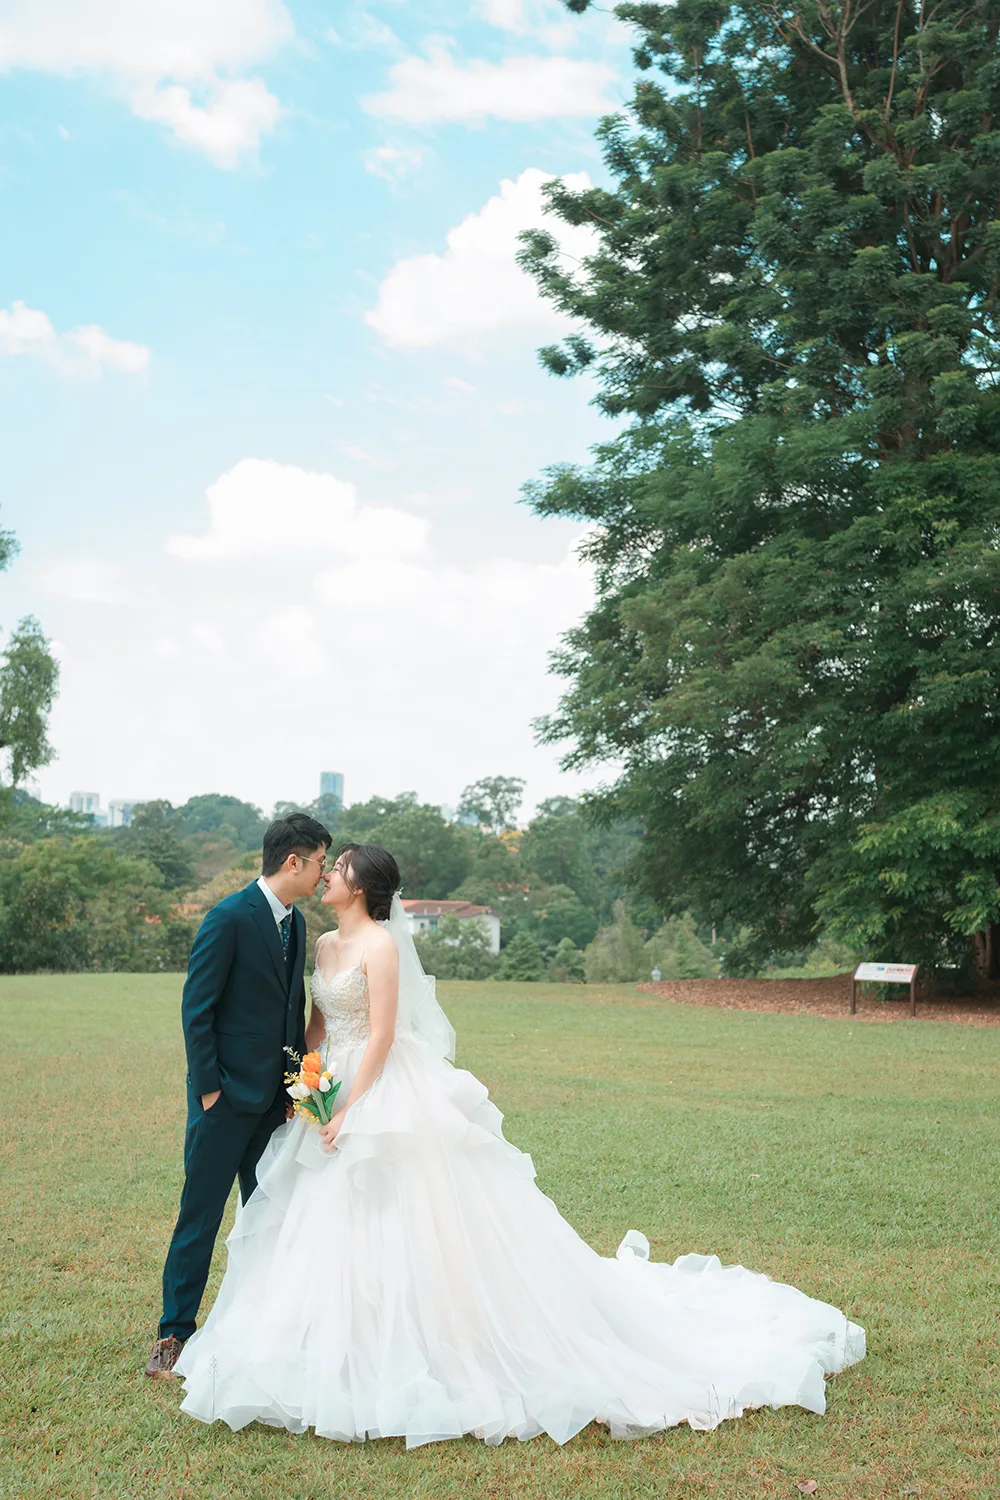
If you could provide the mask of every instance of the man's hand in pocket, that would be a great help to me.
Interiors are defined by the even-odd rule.
[[[213,1107],[221,1095],[221,1090],[217,1090],[201,1096],[201,1102],[203,1107],[203,1111],[207,1112]]]

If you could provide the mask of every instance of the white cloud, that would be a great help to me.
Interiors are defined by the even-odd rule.
[[[258,639],[263,656],[285,676],[301,679],[307,679],[325,670],[328,662],[321,646],[321,622],[310,609],[296,605],[268,616],[262,623],[258,632]]]
[[[530,36],[553,52],[563,48],[572,48],[580,42],[582,33],[578,18],[569,16],[558,0],[480,0],[480,9],[487,23],[500,30],[523,36]],[[586,30],[593,41],[594,28],[591,24]]]
[[[28,308],[22,301],[15,301],[10,309],[0,308],[0,355],[31,355],[47,363],[62,376],[97,377],[105,369],[128,373],[142,373],[149,367],[151,352],[146,346],[113,338],[98,325],[83,325],[59,335],[48,316],[40,310]]]
[[[47,351],[54,347],[56,340],[55,330],[48,316],[39,310],[29,309],[22,301],[15,301],[10,310],[0,308],[0,347],[9,355]]]
[[[571,548],[560,564],[534,563],[505,557],[461,567],[431,558],[425,561],[402,558],[379,559],[373,571],[371,559],[357,559],[320,572],[314,584],[320,600],[348,611],[373,650],[404,642],[407,621],[413,622],[413,634],[428,644],[429,659],[446,644],[450,675],[460,675],[463,668],[488,674],[500,667],[516,671],[528,651],[531,657],[556,645],[559,634],[585,610],[592,598],[592,579]]]
[[[268,460],[244,459],[208,488],[209,528],[203,535],[173,535],[166,548],[174,556],[191,561],[225,561],[282,556],[310,556],[318,552],[362,557],[373,555],[392,557],[418,556],[425,550],[427,521],[396,509],[360,504],[355,485],[327,473],[317,473]]]
[[[231,168],[237,166],[243,157],[256,153],[263,135],[273,130],[281,112],[279,102],[259,78],[217,82],[210,87],[205,104],[195,104],[190,88],[179,84],[137,89],[132,94],[132,108],[139,117],[169,125],[178,141],[203,151],[218,167]]]
[[[68,74],[78,71],[111,71],[132,77],[206,77],[217,71],[242,69],[260,60],[292,35],[292,19],[281,0],[189,0],[128,0],[127,5],[118,0],[4,0],[0,21],[0,67],[25,67]]]
[[[532,799],[578,788],[579,782],[557,771],[555,751],[534,744],[530,720],[554,707],[559,685],[548,673],[547,654],[592,601],[591,577],[570,546],[560,561],[517,556],[482,558],[480,541],[471,539],[467,558],[440,553],[456,539],[443,522],[429,535],[422,512],[428,496],[401,496],[394,528],[381,510],[333,474],[311,474],[300,468],[244,461],[213,484],[208,556],[238,558],[233,566],[216,566],[206,584],[202,549],[169,545],[170,555],[142,560],[142,603],[104,609],[51,597],[44,611],[53,633],[72,642],[51,724],[60,759],[41,776],[45,795],[63,800],[77,784],[98,788],[106,800],[135,788],[179,802],[200,791],[223,790],[270,807],[275,799],[315,797],[321,768],[345,771],[350,801],[413,787],[431,802],[455,802],[463,786],[482,774],[524,774]],[[331,513],[346,527],[345,547],[326,548]],[[227,492],[243,512],[244,529],[217,502]],[[399,536],[419,538],[419,548],[398,545]],[[363,517],[382,518],[363,534]]]
[[[182,143],[203,151],[218,165],[229,167],[256,149],[262,134],[273,127],[281,108],[260,79],[239,76],[268,57],[294,34],[291,17],[282,0],[174,0],[127,0],[5,0],[0,15],[0,71],[24,69],[66,76],[92,74],[106,80],[115,92],[125,97],[136,115],[165,124]]]
[[[396,52],[402,51],[403,45],[394,31],[385,23],[365,10],[355,10],[346,17],[346,29],[339,32],[334,27],[328,27],[325,33],[326,39],[332,44],[352,50],[386,50]]]
[[[443,378],[443,384],[446,388],[458,391],[467,394],[475,393],[476,387],[469,382],[458,377],[449,376]]]
[[[386,344],[398,348],[426,348],[442,345],[465,345],[501,330],[557,332],[566,327],[566,319],[538,293],[535,283],[516,263],[519,233],[530,227],[543,227],[553,234],[565,254],[579,261],[592,250],[596,239],[590,227],[569,226],[543,211],[542,185],[552,177],[536,168],[528,168],[515,181],[503,180],[498,194],[448,232],[445,253],[408,256],[395,264],[380,284],[376,306],[366,314],[366,320]],[[591,185],[587,174],[578,172],[562,179],[576,191]]]
[[[418,169],[425,159],[426,151],[421,147],[397,147],[388,145],[371,148],[365,152],[363,159],[366,171],[395,184]]]
[[[429,44],[426,57],[407,56],[390,69],[391,89],[363,100],[365,108],[375,116],[401,119],[418,125],[439,121],[482,121],[490,117],[513,121],[528,121],[561,116],[595,116],[613,107],[604,91],[614,78],[614,70],[605,63],[558,56],[510,57],[498,64],[477,60],[457,63],[448,48],[439,41]]]
[[[41,571],[40,580],[46,591],[60,598],[83,603],[116,604],[127,602],[130,595],[123,583],[121,570],[117,565],[96,559],[65,559],[54,562]]]
[[[489,24],[500,29],[516,32],[522,32],[527,29],[527,20],[524,0],[481,0],[481,7],[484,17]]]
[[[107,368],[129,373],[141,373],[148,368],[150,360],[150,350],[145,346],[112,338],[97,324],[82,326],[67,333],[64,337],[65,342],[82,353],[93,366]]]
[[[190,562],[213,558],[265,560],[277,579],[283,565],[293,568],[302,600],[266,614],[254,632],[260,651],[273,665],[305,678],[327,668],[326,640],[338,662],[338,671],[365,682],[374,663],[377,679],[392,647],[398,646],[400,668],[412,679],[410,645],[417,639],[432,655],[445,650],[450,668],[436,691],[439,698],[455,692],[466,671],[471,691],[474,677],[482,676],[484,692],[499,670],[516,675],[530,659],[539,668],[561,632],[589,606],[593,592],[591,569],[580,562],[574,544],[558,564],[501,557],[462,565],[442,559],[430,545],[427,519],[408,511],[379,508],[360,501],[354,486],[328,473],[312,473],[296,467],[244,459],[207,490],[213,526],[207,538],[170,538],[167,551]],[[194,643],[217,654],[233,650],[232,640],[219,624],[197,623],[189,632]],[[341,659],[344,638],[365,643],[353,666]],[[332,542],[331,525],[337,532],[326,565],[318,554]],[[428,496],[410,495],[409,504],[427,502]],[[311,582],[302,572],[314,560]],[[425,674],[422,689],[435,695]],[[318,607],[308,605],[310,591]]]
[[[207,653],[214,657],[223,658],[228,654],[228,644],[224,635],[217,627],[203,621],[196,621],[191,626],[189,632],[190,641],[201,655]]]
[[[339,450],[344,456],[360,462],[373,463],[379,462],[375,457],[366,450],[357,445],[344,443],[339,445]]]

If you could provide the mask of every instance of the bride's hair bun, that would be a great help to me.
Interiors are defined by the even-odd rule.
[[[396,860],[386,848],[369,843],[341,845],[336,858],[347,854],[345,880],[352,890],[364,892],[369,916],[378,921],[388,920],[393,897],[400,888],[401,878]]]

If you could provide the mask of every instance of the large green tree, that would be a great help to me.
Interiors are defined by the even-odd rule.
[[[240,851],[259,848],[268,821],[260,809],[231,795],[213,794],[201,794],[191,798],[177,810],[184,835],[212,834],[230,839]]]
[[[592,522],[586,550],[596,566],[598,601],[557,658],[569,688],[545,734],[570,741],[569,764],[617,761],[622,774],[596,807],[607,818],[636,817],[645,828],[636,872],[656,902],[749,925],[760,952],[809,946],[823,923],[872,956],[940,961],[966,953],[971,937],[996,970],[1000,841],[1000,498],[997,295],[1000,278],[1000,12],[994,0],[844,0],[678,0],[672,5],[619,5],[617,15],[634,27],[640,78],[629,106],[599,128],[612,185],[579,192],[550,188],[555,216],[594,228],[595,250],[582,267],[563,263],[552,235],[529,234],[522,260],[581,331],[541,355],[556,374],[589,368],[598,383],[597,405],[623,423],[586,469],[556,467],[528,493],[537,511]]]
[[[0,967],[4,972],[95,970],[145,971],[185,967],[194,927],[172,907],[161,874],[152,862],[120,853],[113,843],[88,834],[69,839],[43,839],[0,861]]]
[[[388,848],[396,858],[401,872],[404,897],[442,899],[465,878],[471,866],[468,831],[445,821],[437,807],[419,803],[415,793],[405,793],[395,799],[375,797],[364,803],[353,804],[343,814],[336,837],[343,842],[372,842]]]
[[[182,813],[167,800],[159,799],[136,805],[134,809],[130,828],[119,836],[119,841],[139,858],[153,864],[161,874],[165,887],[170,890],[190,889],[195,880],[195,865],[192,853],[180,836],[183,828]]]
[[[17,788],[31,772],[48,764],[55,754],[47,738],[48,716],[54,702],[58,680],[58,668],[38,621],[29,616],[21,620],[11,634],[0,660],[0,748],[7,756],[9,785]],[[0,567],[6,566],[8,541],[5,534],[0,534]]]
[[[11,795],[33,771],[49,764],[55,754],[48,740],[48,718],[57,690],[59,670],[39,622],[32,616],[25,616],[12,630],[0,659],[0,749],[6,762],[6,784],[0,791],[4,821],[8,820],[14,804]],[[18,553],[19,546],[13,533],[0,529],[0,571],[5,571]]]
[[[525,831],[518,851],[524,867],[534,872],[549,884],[566,886],[576,893],[584,905],[597,910],[601,898],[590,845],[591,832],[574,801],[563,797],[544,800]]]
[[[482,778],[466,787],[462,793],[458,809],[459,816],[473,818],[481,825],[497,834],[513,826],[517,810],[522,801],[525,783],[522,778],[497,776]]]

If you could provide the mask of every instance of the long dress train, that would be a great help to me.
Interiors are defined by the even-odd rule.
[[[864,1357],[865,1333],[835,1308],[739,1266],[723,1267],[715,1256],[684,1255],[671,1265],[650,1262],[645,1237],[630,1230],[613,1260],[602,1258],[579,1237],[535,1184],[533,1161],[503,1138],[500,1115],[482,1084],[414,1036],[398,1031],[382,1074],[347,1114],[335,1152],[324,1152],[314,1127],[298,1119],[277,1130],[258,1167],[259,1189],[241,1209],[229,1239],[229,1268],[205,1326],[189,1340],[176,1369],[185,1381],[184,1411],[206,1422],[221,1418],[235,1430],[254,1420],[343,1440],[402,1435],[410,1447],[471,1432],[491,1443],[545,1433],[563,1444],[595,1418],[617,1437],[634,1437],[681,1423],[707,1429],[754,1406],[797,1404],[819,1414],[825,1410],[825,1378]],[[346,1099],[368,1037],[367,980],[358,966],[328,979],[313,975],[313,998],[326,1017],[329,1049]]]

